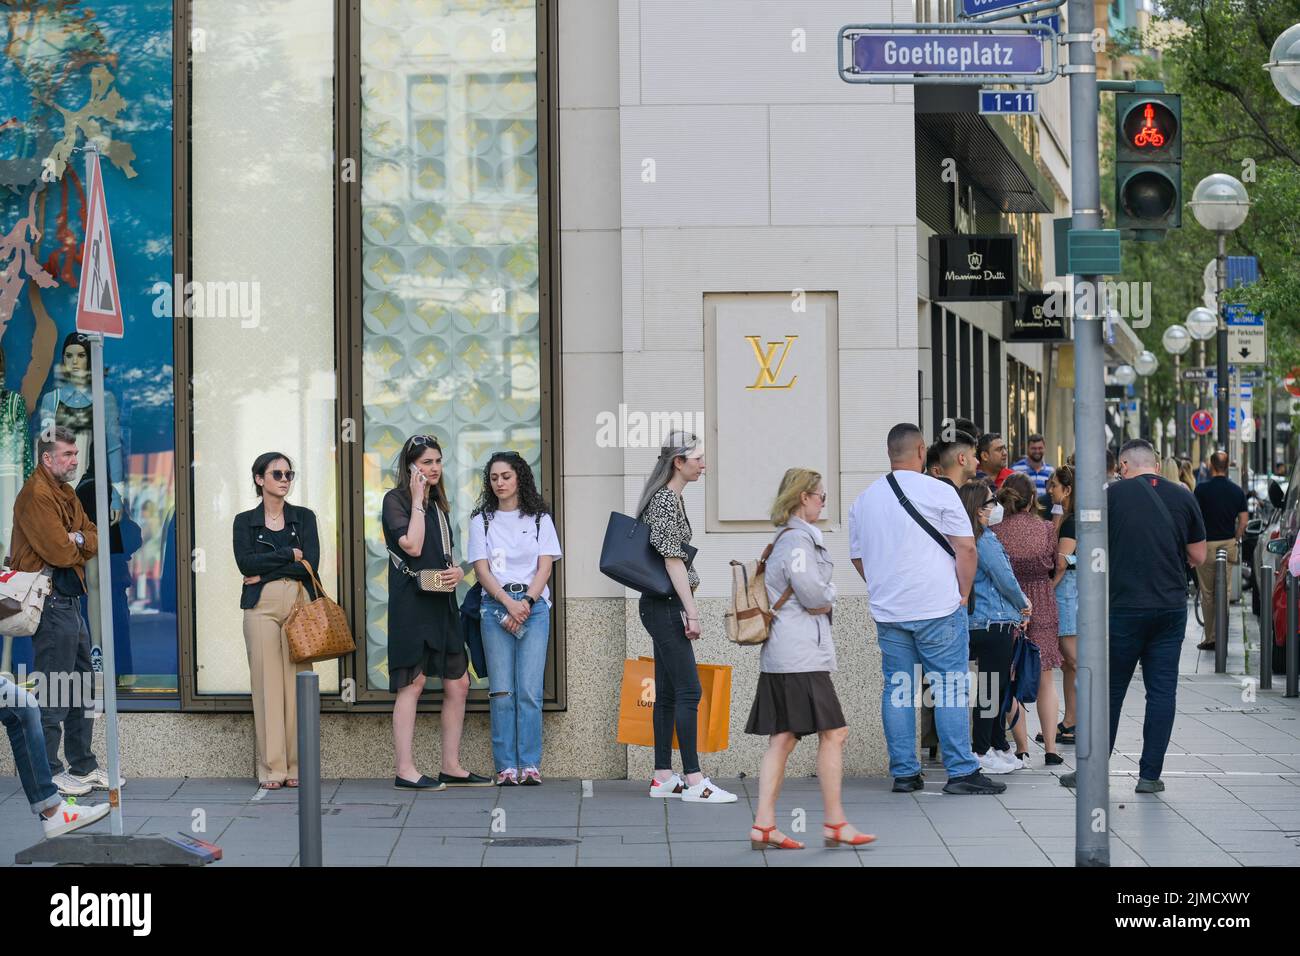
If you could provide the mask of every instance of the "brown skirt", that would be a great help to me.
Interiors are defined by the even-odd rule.
[[[847,727],[829,672],[773,673],[760,673],[755,697],[745,730],[747,734],[770,736],[780,733],[792,733],[798,738],[824,731]]]

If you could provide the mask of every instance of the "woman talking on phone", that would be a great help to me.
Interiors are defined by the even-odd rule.
[[[388,580],[388,667],[391,691],[397,695],[392,719],[396,768],[395,789],[441,790],[449,786],[488,786],[491,779],[466,771],[460,764],[460,743],[468,691],[468,656],[463,641],[454,588],[464,575],[453,560],[448,498],[443,483],[443,459],[440,444],[430,435],[415,435],[406,440],[396,462],[395,487],[386,493],[382,507],[383,532],[390,558]],[[441,679],[444,696],[441,718],[442,769],[436,781],[415,769],[413,754],[414,723],[419,699],[429,676]],[[420,571],[431,570],[438,590],[422,590]]]
[[[704,450],[697,436],[679,430],[668,434],[655,466],[644,487],[637,506],[637,518],[649,527],[651,547],[662,556],[675,592],[666,596],[642,595],[639,604],[640,619],[653,640],[656,697],[652,719],[656,767],[648,795],[659,798],[681,798],[684,802],[733,803],[738,797],[714,785],[700,770],[697,752],[697,724],[701,689],[692,642],[701,636],[699,613],[693,596],[700,579],[693,567],[687,567],[685,547],[693,536],[681,497],[686,485],[699,479],[705,471]],[[672,770],[672,742],[675,728],[678,738],[685,781]]]

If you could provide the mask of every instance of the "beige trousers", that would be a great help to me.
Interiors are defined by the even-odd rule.
[[[1227,550],[1229,574],[1232,566],[1238,562],[1238,552],[1235,540],[1230,539],[1217,541],[1207,541],[1207,560],[1197,567],[1196,571],[1201,594],[1201,601],[1205,623],[1204,627],[1205,641],[1212,642],[1216,641],[1215,626],[1215,596],[1214,592],[1215,560],[1218,549],[1223,548]],[[1231,579],[1229,579],[1228,591],[1231,595]]]
[[[244,610],[243,629],[248,653],[256,740],[257,775],[259,783],[280,782],[298,777],[295,674],[301,670],[312,670],[311,664],[296,665],[291,660],[284,625],[293,606],[303,602],[304,595],[297,582],[282,579],[265,583],[256,608]]]

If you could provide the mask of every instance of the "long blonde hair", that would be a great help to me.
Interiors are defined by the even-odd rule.
[[[1168,457],[1163,460],[1161,467],[1161,476],[1170,481],[1177,483],[1181,483],[1179,462],[1174,458]]]
[[[782,479],[770,513],[774,526],[784,526],[802,505],[802,495],[806,493],[814,493],[822,480],[822,475],[810,469],[795,467],[787,470]]]

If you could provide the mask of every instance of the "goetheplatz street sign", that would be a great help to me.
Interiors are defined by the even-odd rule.
[[[985,74],[1029,75],[1041,72],[1044,67],[1043,42],[1040,36],[1019,35],[1001,36],[932,33],[903,35],[864,33],[853,37],[853,64],[855,72],[862,74],[912,73],[968,75]]]

